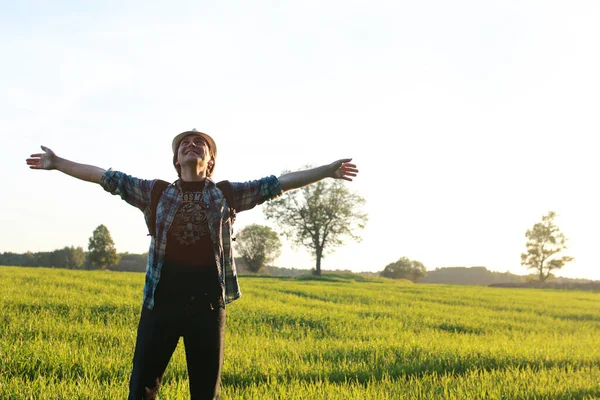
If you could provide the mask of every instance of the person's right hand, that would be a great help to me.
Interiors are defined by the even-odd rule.
[[[31,169],[41,169],[50,170],[56,168],[56,161],[57,157],[54,152],[50,149],[42,145],[41,148],[45,153],[41,153],[31,154],[30,158],[26,160]]]

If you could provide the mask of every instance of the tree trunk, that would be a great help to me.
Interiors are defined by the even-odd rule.
[[[321,260],[322,256],[323,248],[317,248],[316,251],[316,264],[315,275],[317,276],[321,276]]]

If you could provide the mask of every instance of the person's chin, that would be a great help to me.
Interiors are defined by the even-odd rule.
[[[180,158],[180,163],[183,164],[197,164],[201,159],[199,156],[185,155]]]

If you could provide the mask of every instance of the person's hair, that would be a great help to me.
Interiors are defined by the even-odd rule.
[[[208,143],[206,143],[207,146],[209,150],[209,154],[213,162],[214,163],[208,165],[207,170],[207,178],[211,178],[213,172],[216,165],[216,158],[212,149]],[[177,172],[179,178],[181,178],[181,165],[177,165],[176,162],[177,161],[178,149],[177,150],[173,156],[173,164]],[[179,144],[178,147],[179,149]]]

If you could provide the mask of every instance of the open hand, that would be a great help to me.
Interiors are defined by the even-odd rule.
[[[349,158],[350,159],[343,159],[333,162],[330,166],[332,173],[331,177],[338,179],[342,179],[348,181],[352,181],[352,177],[356,177],[358,172],[359,172],[355,164],[352,164],[349,162],[353,159]]]
[[[42,145],[41,148],[45,153],[41,153],[31,154],[30,158],[26,159],[27,164],[29,165],[31,169],[42,169],[49,170],[57,168],[55,165],[57,156],[55,154],[52,150]]]

